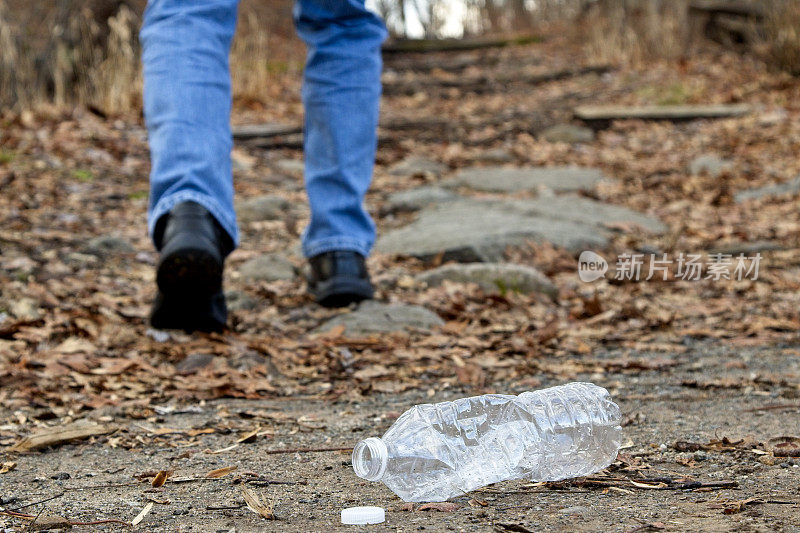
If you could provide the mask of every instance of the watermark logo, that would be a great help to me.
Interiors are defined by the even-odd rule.
[[[681,253],[674,257],[664,254],[637,254],[623,253],[616,258],[613,279],[619,281],[649,281],[654,278],[663,281],[692,281],[709,280],[716,281],[729,280],[738,281],[749,280],[756,281],[759,275],[761,259],[760,252],[752,256],[716,253],[705,257],[701,254],[687,254]],[[578,272],[579,278],[584,282],[589,283],[604,277],[610,267],[603,257],[592,251],[584,251],[579,255]]]
[[[579,277],[583,282],[590,283],[604,277],[609,267],[608,263],[603,257],[596,253],[591,251],[584,251],[579,255],[578,272]]]

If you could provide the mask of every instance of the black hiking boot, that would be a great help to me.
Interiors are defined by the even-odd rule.
[[[352,303],[373,298],[373,289],[365,263],[365,258],[356,252],[350,251],[330,251],[315,256],[310,259],[311,273],[308,281],[309,291],[318,303],[325,307],[345,307]]]
[[[159,291],[150,316],[151,325],[158,329],[181,329],[187,331],[220,331],[224,329],[227,321],[227,310],[222,289],[222,281],[224,261],[233,248],[232,240],[215,219],[205,208],[195,202],[186,202],[177,205],[157,222],[155,232],[156,247],[161,253],[157,267],[156,280]]]

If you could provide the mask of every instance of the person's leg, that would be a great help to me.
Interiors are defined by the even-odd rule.
[[[230,124],[231,94],[228,55],[235,28],[238,0],[150,0],[145,12],[141,38],[143,51],[144,91],[144,109],[150,144],[152,165],[150,180],[151,189],[148,219],[148,230],[153,236],[158,221],[176,205],[188,201],[200,204],[211,213],[234,241],[239,242],[233,202],[233,189],[230,153],[232,146]]]
[[[223,261],[238,239],[234,208],[230,153],[232,146],[230,126],[231,94],[228,55],[236,23],[237,0],[150,0],[145,13],[141,37],[145,80],[144,107],[151,151],[152,169],[148,229],[160,254],[156,277],[159,291],[151,315],[151,324],[158,328],[177,328],[189,330],[219,330],[225,327],[227,315],[222,288]]]
[[[311,219],[303,237],[303,252],[309,258],[331,251],[352,251],[367,257],[375,239],[375,227],[362,202],[371,181],[375,156],[381,82],[381,45],[387,35],[385,26],[378,16],[365,8],[364,0],[298,0],[295,9],[295,23],[299,34],[308,47],[303,93],[305,112],[305,180],[311,211]]]

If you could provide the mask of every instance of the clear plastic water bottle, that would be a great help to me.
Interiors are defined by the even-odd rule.
[[[522,393],[518,396],[493,394],[413,407],[402,415],[381,438],[372,437],[359,442],[354,449],[352,464],[357,476],[372,481],[382,481],[403,500],[413,502],[438,502],[499,481],[524,478],[534,481],[552,481],[588,475],[606,467],[615,460],[621,442],[620,411],[606,389],[589,383],[573,383],[538,391]]]

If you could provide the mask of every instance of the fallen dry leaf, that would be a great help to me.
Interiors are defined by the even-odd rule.
[[[149,502],[137,516],[132,520],[131,525],[134,526],[138,525],[146,516],[150,512],[153,507],[154,503],[153,502]]]
[[[163,486],[168,478],[172,475],[173,471],[171,470],[163,470],[158,472],[152,481],[152,487],[157,488]]]
[[[251,431],[246,433],[235,442],[240,443],[246,443],[255,441],[258,434],[261,429],[260,426]]]
[[[237,466],[230,466],[216,469],[208,472],[205,477],[208,478],[220,478],[225,476],[231,473],[237,469]]]
[[[748,505],[754,505],[763,504],[764,502],[758,498],[752,497],[746,499],[729,503],[725,505],[723,510],[723,514],[734,514],[739,513],[745,510]]]
[[[3,474],[9,472],[14,469],[17,465],[17,463],[15,462],[4,462],[0,464],[0,474]]]
[[[272,503],[267,504],[263,502],[258,494],[248,487],[242,485],[242,491],[245,502],[248,508],[255,513],[268,520],[275,520],[276,518],[274,514]]]
[[[442,512],[453,512],[458,509],[458,505],[452,502],[433,502],[424,504],[417,508],[417,511],[430,510],[434,510]]]
[[[117,429],[115,426],[104,425],[91,423],[82,423],[78,422],[61,426],[47,428],[25,438],[10,448],[9,451],[14,452],[25,452],[66,443],[71,441],[80,440],[95,436],[111,433]]]
[[[634,486],[638,488],[645,489],[661,489],[667,486],[667,485],[663,483],[653,484],[649,484],[636,482],[630,479],[630,483]]]
[[[27,527],[27,531],[43,531],[59,529],[70,529],[72,526],[71,522],[66,518],[54,515],[40,515],[31,522]]]

